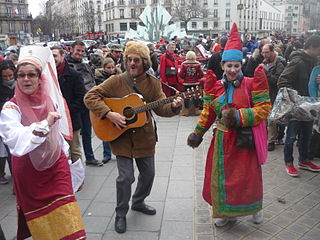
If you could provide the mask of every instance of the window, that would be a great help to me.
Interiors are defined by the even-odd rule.
[[[216,21],[214,21],[214,27],[217,28],[218,28],[218,22]]]
[[[114,32],[114,24],[112,22],[111,27],[111,31]]]
[[[136,18],[136,13],[135,8],[132,8],[131,11],[131,18]]]
[[[145,4],[145,0],[139,0],[139,4]]]
[[[230,9],[226,9],[226,17],[230,17]]]
[[[144,8],[140,8],[140,14],[142,14],[144,10]]]
[[[137,23],[135,22],[130,22],[129,25],[131,29],[136,30],[137,30]]]
[[[136,4],[136,0],[130,0],[130,4],[135,5]]]
[[[208,5],[208,0],[203,0],[203,4],[204,6]]]
[[[214,9],[213,13],[213,17],[216,18],[218,17],[218,9]]]
[[[193,29],[197,28],[197,22],[192,22],[192,28],[195,28]]]
[[[203,22],[203,28],[208,28],[208,22]]]
[[[208,18],[208,11],[209,10],[205,9],[203,11],[203,18]]]
[[[218,5],[218,0],[214,0],[214,5]]]
[[[9,29],[9,31],[10,33],[15,32],[14,26],[15,25],[11,22],[8,23]]]
[[[118,0],[118,5],[125,5],[125,4],[124,0]]]
[[[158,0],[152,0],[153,5],[154,4],[157,4],[158,2]]]
[[[227,21],[225,23],[225,29],[228,29],[226,30],[230,29],[230,23],[231,22]]]
[[[120,18],[124,18],[124,9],[119,9],[120,13]]]
[[[127,31],[127,23],[120,23],[120,31]]]
[[[185,22],[180,22],[180,28],[184,29],[186,26]]]

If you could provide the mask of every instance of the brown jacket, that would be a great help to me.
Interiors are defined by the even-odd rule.
[[[136,82],[136,87],[149,103],[160,99],[164,99],[165,96],[162,90],[160,81],[151,75],[145,74],[137,78],[133,78],[126,72],[121,74],[112,76],[106,81],[91,89],[84,97],[84,101],[88,109],[94,112],[98,117],[103,118],[110,109],[102,100],[103,97],[114,98],[121,98],[131,93],[135,92],[131,86],[132,82]],[[144,126],[139,128],[129,129],[116,139],[110,143],[113,154],[126,157],[133,158],[149,157],[154,155],[155,151],[156,137],[151,118],[149,113],[148,115],[148,121]],[[157,115],[165,117],[170,117],[179,113],[180,108],[174,109],[171,107],[171,103],[168,103],[153,110]]]

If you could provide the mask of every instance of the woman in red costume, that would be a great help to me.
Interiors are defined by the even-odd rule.
[[[57,112],[57,107],[50,96],[49,80],[42,70],[47,67],[47,58],[53,60],[50,49],[37,46],[29,46],[21,49],[20,57],[15,76],[17,83],[14,97],[4,104],[0,118],[0,134],[12,155],[12,167],[17,204],[18,222],[17,240],[22,240],[31,236],[35,240],[65,240],[86,239],[84,228],[79,207],[74,195],[72,186],[70,168],[68,160],[68,145],[61,133],[59,124],[63,121],[61,114]]]
[[[243,146],[238,145],[239,137],[244,136],[238,132],[245,127],[255,128],[253,127],[264,123],[270,111],[271,107],[268,88],[268,82],[262,66],[257,67],[254,78],[243,77],[241,70],[242,64],[242,47],[240,37],[235,24],[232,27],[231,34],[222,57],[222,68],[224,71],[223,77],[221,81],[217,81],[215,75],[211,73],[211,82],[208,82],[205,87],[204,106],[200,119],[193,133],[188,136],[188,145],[194,148],[199,146],[206,131],[215,123],[215,127],[210,147],[207,155],[203,193],[203,197],[212,207],[212,217],[217,219],[215,221],[216,226],[223,226],[230,221],[234,221],[235,217],[249,215],[253,215],[253,222],[258,223],[262,222],[262,202],[263,198],[262,179],[262,173],[261,166],[258,159],[261,146],[266,153],[267,144],[258,146],[255,140],[250,141],[255,147],[250,148],[247,143]],[[264,137],[266,140],[266,132],[264,127],[260,136],[255,135],[255,138]]]

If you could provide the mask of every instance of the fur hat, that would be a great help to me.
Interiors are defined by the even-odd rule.
[[[144,65],[146,65],[144,69],[147,70],[151,67],[152,63],[151,65],[150,53],[149,49],[145,43],[141,42],[129,41],[126,45],[124,54],[126,58],[129,54],[136,54],[140,56],[143,60],[144,61]]]

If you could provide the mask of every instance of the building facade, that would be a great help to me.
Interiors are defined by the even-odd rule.
[[[31,35],[31,25],[32,17],[29,12],[28,7],[28,0],[0,0],[0,47],[4,48],[9,45],[14,45],[19,43],[21,44],[25,44],[29,42]]]

